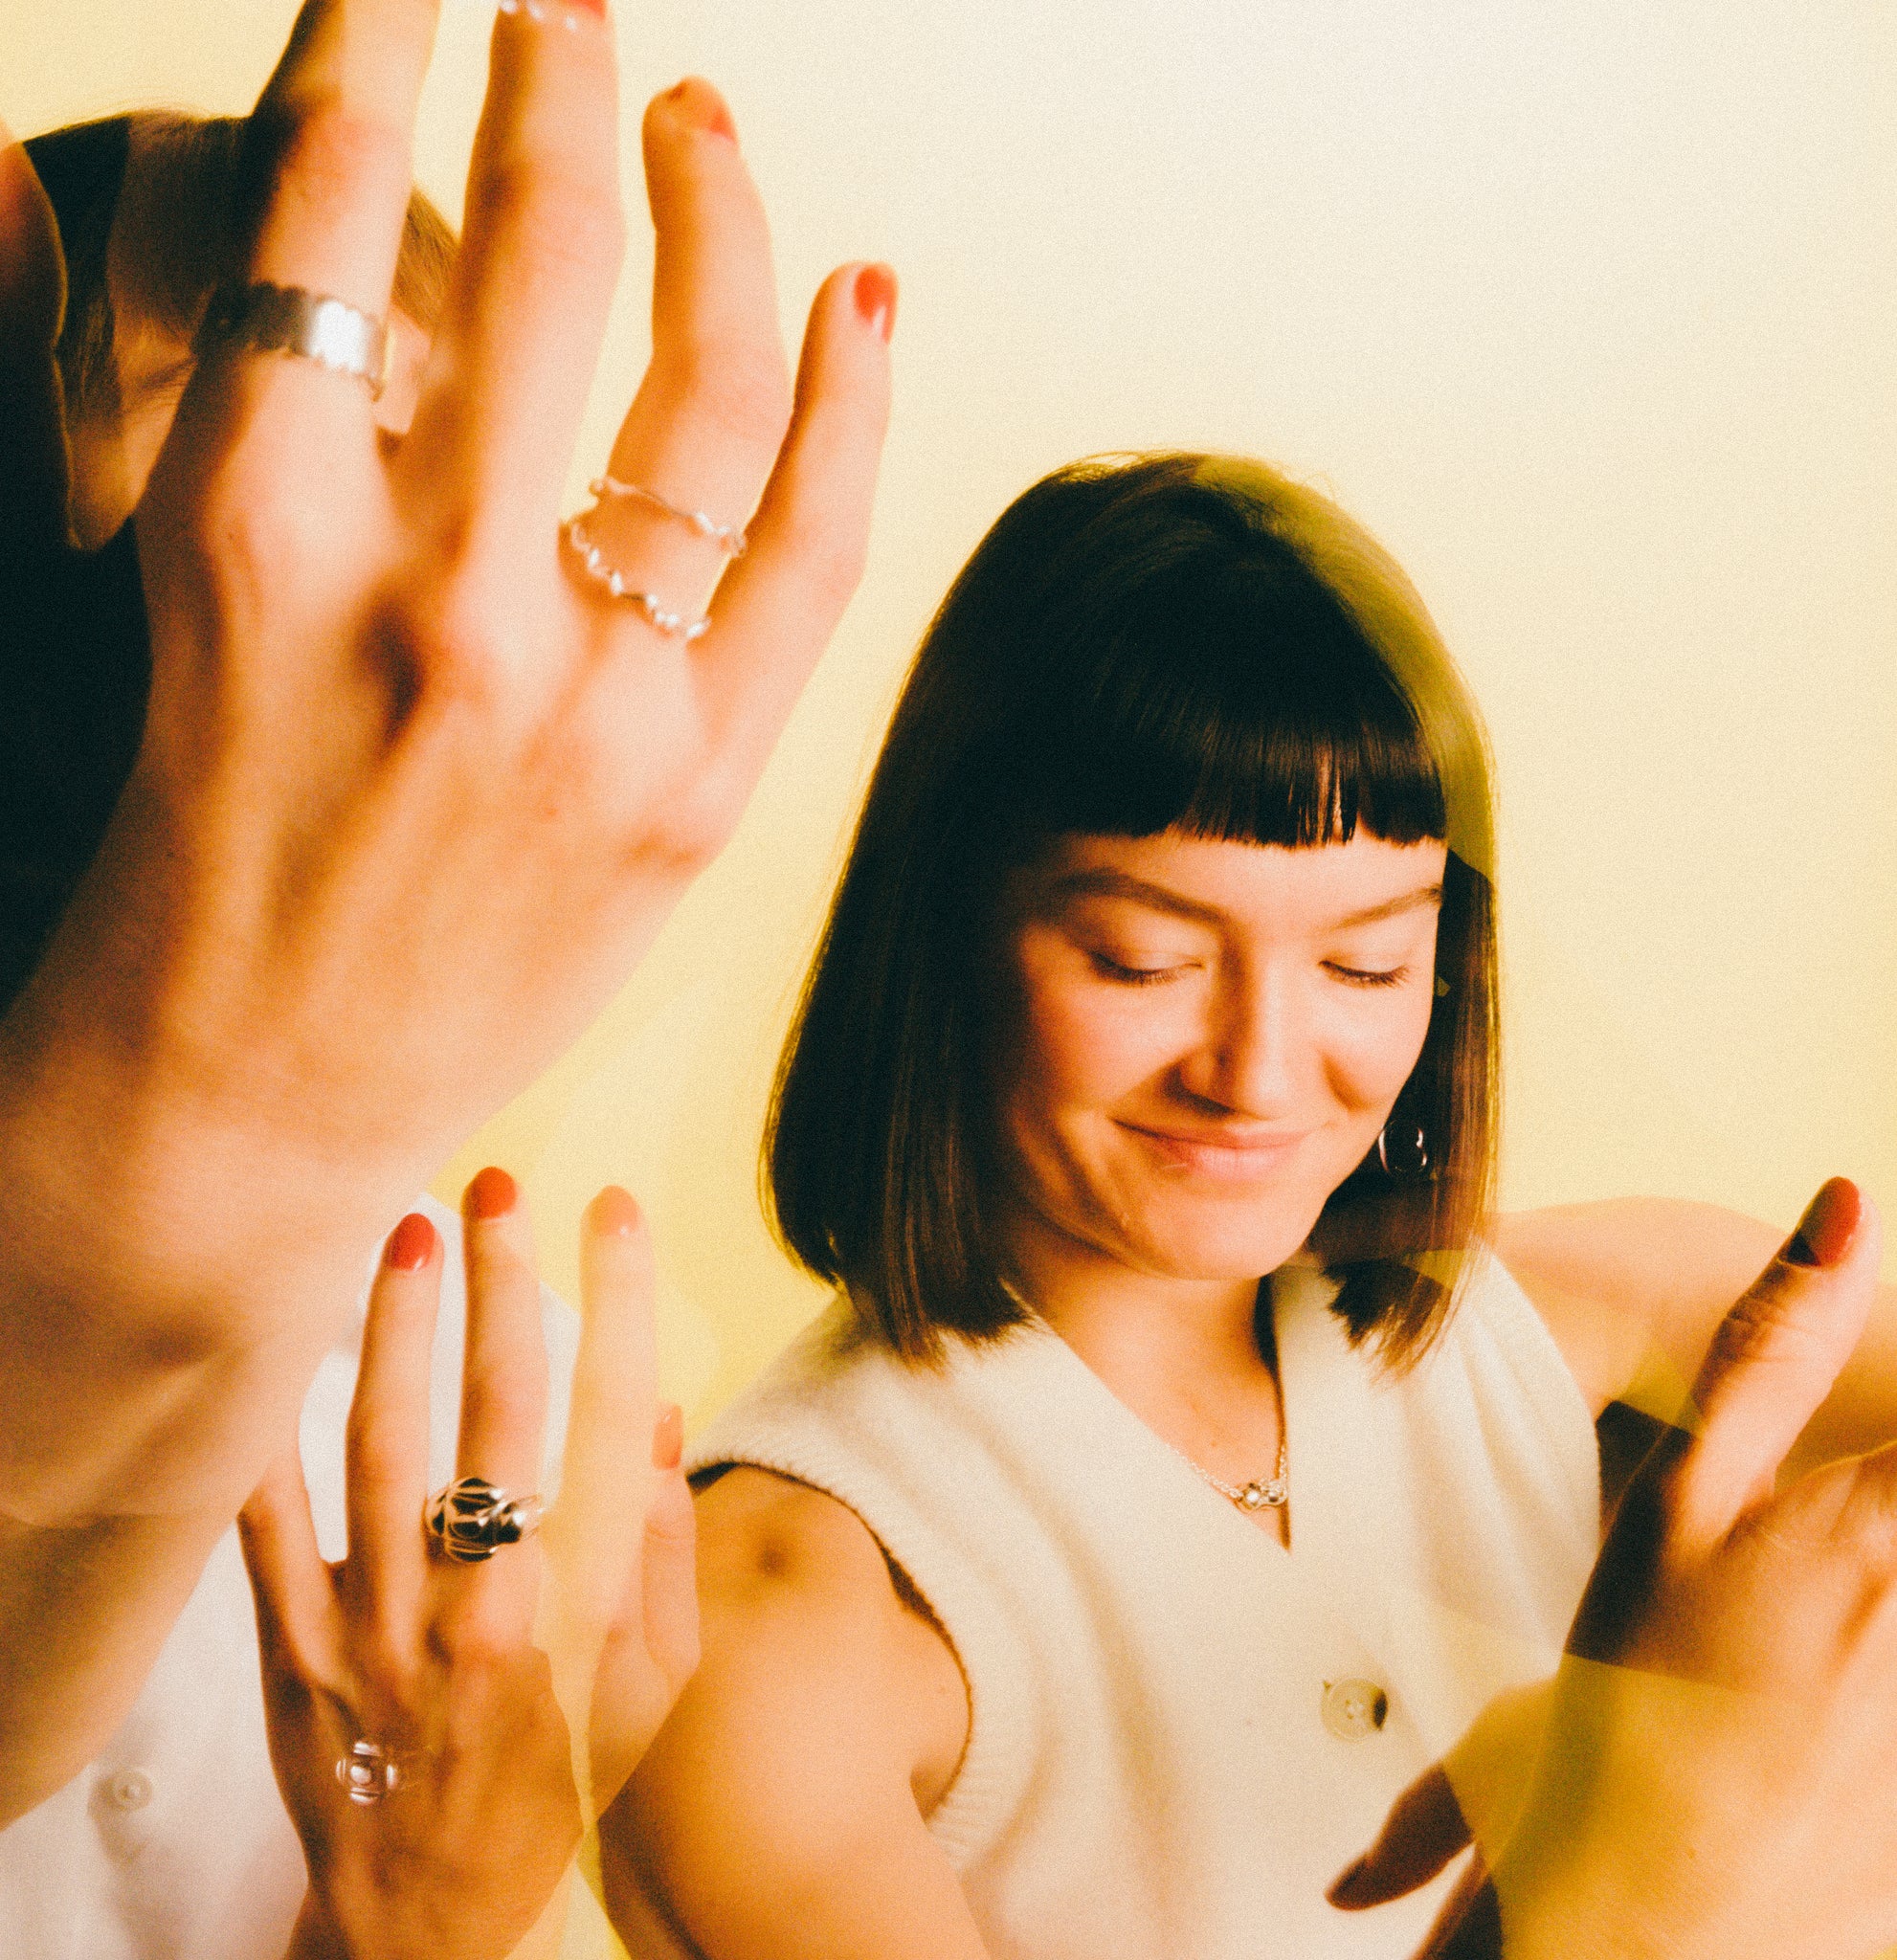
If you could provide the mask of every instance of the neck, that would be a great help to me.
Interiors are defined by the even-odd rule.
[[[1260,1281],[1254,1278],[1196,1280],[1139,1271],[1074,1239],[1035,1215],[1011,1220],[1009,1247],[1015,1281],[1038,1312],[1123,1401],[1182,1448],[1176,1430],[1193,1432],[1201,1445],[1234,1424],[1249,1430],[1243,1410],[1261,1395],[1270,1402],[1275,1438],[1276,1375],[1269,1312],[1260,1313]]]

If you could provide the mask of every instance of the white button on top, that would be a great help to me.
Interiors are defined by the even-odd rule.
[[[116,1773],[109,1781],[106,1794],[113,1806],[122,1811],[135,1811],[146,1806],[153,1794],[153,1785],[149,1776],[142,1771],[134,1769]]]
[[[1364,1739],[1382,1727],[1388,1716],[1389,1699],[1385,1689],[1373,1682],[1356,1677],[1325,1683],[1320,1706],[1322,1719],[1330,1735],[1347,1742]]]

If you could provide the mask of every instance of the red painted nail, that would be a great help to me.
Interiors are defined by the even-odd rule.
[[[854,290],[855,302],[860,318],[881,334],[885,343],[889,341],[893,332],[898,293],[896,276],[886,264],[873,264],[864,267],[857,276]]]
[[[1854,1240],[1863,1216],[1864,1199],[1857,1187],[1848,1179],[1835,1176],[1823,1185],[1809,1205],[1780,1256],[1789,1263],[1810,1267],[1829,1267],[1841,1263]]]
[[[426,1215],[412,1212],[402,1218],[386,1242],[384,1257],[386,1265],[393,1270],[413,1273],[425,1268],[433,1257],[438,1241],[435,1227]]]
[[[714,86],[699,77],[686,77],[666,93],[666,99],[690,124],[734,144],[738,141],[736,127],[727,106]]]
[[[676,1470],[681,1461],[683,1445],[682,1411],[679,1405],[669,1403],[662,1411],[655,1426],[652,1458],[654,1467],[662,1471]]]
[[[607,1186],[596,1195],[591,1208],[591,1221],[594,1231],[603,1236],[630,1236],[638,1230],[641,1218],[640,1209],[632,1194],[619,1186]]]
[[[519,1198],[519,1190],[515,1180],[504,1169],[490,1166],[479,1172],[466,1189],[462,1204],[467,1216],[480,1220],[491,1220],[503,1216],[515,1207]]]

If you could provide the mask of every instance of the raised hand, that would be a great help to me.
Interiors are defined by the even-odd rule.
[[[1520,1703],[1488,1740],[1511,1726],[1529,1746],[1513,1797],[1495,1752],[1476,1744],[1465,1787],[1494,1885],[1468,1893],[1426,1950],[1460,1960],[1503,1949],[1514,1960],[1551,1954],[1686,1960],[1743,1952],[1759,1960],[1864,1960],[1897,1941],[1897,1445],[1823,1467],[1774,1492],[1775,1473],[1859,1339],[1875,1284],[1882,1234],[1873,1209],[1845,1180],[1822,1190],[1793,1238],[1724,1322],[1695,1387],[1696,1430],[1675,1429],[1657,1447],[1623,1497],[1544,1710]],[[1337,1903],[1367,1906],[1430,1876],[1468,1837],[1457,1828],[1455,1758],[1403,1798],[1376,1848],[1339,1883]]]
[[[633,1200],[611,1187],[590,1207],[583,1236],[585,1318],[559,1499],[539,1532],[468,1564],[444,1555],[425,1532],[430,1351],[440,1276],[440,1241],[424,1216],[411,1214],[391,1236],[371,1295],[347,1442],[348,1556],[334,1568],[321,1561],[295,1452],[274,1463],[239,1519],[257,1602],[273,1766],[304,1847],[311,1883],[291,1952],[301,1960],[500,1960],[540,1926],[549,1952],[558,1946],[560,1888],[582,1827],[615,1794],[697,1660],[691,1503],[679,1465],[678,1411],[653,1425],[650,1248]],[[527,1218],[505,1173],[488,1170],[471,1186],[466,1209],[469,1319],[457,1471],[524,1498],[538,1484],[547,1371]]]
[[[860,569],[887,396],[893,279],[882,266],[845,266],[817,293],[793,391],[781,350],[764,216],[716,91],[689,80],[651,105],[644,145],[658,241],[652,365],[608,461],[608,475],[660,498],[611,495],[584,536],[621,578],[617,596],[561,533],[559,501],[620,259],[615,87],[609,24],[584,0],[502,8],[470,178],[465,234],[407,434],[380,429],[365,378],[409,198],[411,129],[436,13],[431,0],[309,0],[248,131],[254,221],[236,289],[223,296],[134,522],[153,665],[142,746],[101,848],[0,1035],[0,1820],[62,1785],[122,1718],[207,1551],[255,1483],[351,1296],[364,1251],[459,1140],[569,1042],[624,978],[690,879],[723,843]],[[21,413],[8,451],[37,456],[32,508],[60,503],[51,343],[58,273],[42,208],[11,150],[0,200],[0,364]],[[690,521],[748,530],[741,557]],[[270,325],[283,302],[302,318],[293,333]]]
[[[690,640],[591,577],[558,527],[559,502],[619,261],[615,86],[608,25],[585,4],[502,12],[452,287],[407,439],[381,440],[364,383],[317,361],[210,345],[135,519],[150,619],[153,681],[144,746],[104,847],[22,1006],[27,1038],[104,1054],[167,1106],[189,1099],[197,1186],[248,1191],[259,1148],[302,1164],[306,1207],[327,1196],[321,1172],[346,1150],[352,1195],[371,1177],[391,1210],[469,1127],[534,1076],[612,993],[690,879],[728,835],[777,730],[859,572],[885,402],[892,282],[881,267],[844,267],[816,297],[793,405],[779,343],[765,219],[716,92],[690,80],[653,103],[645,126],[658,250],[654,361],[610,458],[609,475],[749,533],[732,563],[690,523],[641,499],[612,499],[586,532],[628,588],[709,629]],[[249,277],[385,314],[410,177],[410,128],[435,21],[427,0],[312,0],[252,122],[263,190]]]

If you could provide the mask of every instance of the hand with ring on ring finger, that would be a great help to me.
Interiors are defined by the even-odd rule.
[[[500,1960],[534,1938],[557,1949],[563,1882],[583,1826],[615,1794],[697,1659],[692,1525],[676,1409],[654,1423],[650,1254],[636,1205],[611,1188],[590,1207],[582,1236],[585,1316],[558,1499],[543,1519],[539,1488],[547,1369],[527,1219],[513,1180],[491,1169],[471,1184],[465,1206],[468,1325],[456,1479],[427,1491],[429,1368],[441,1268],[441,1239],[424,1216],[411,1214],[391,1236],[372,1291],[347,1438],[348,1556],[332,1568],[320,1558],[295,1452],[275,1463],[240,1518],[257,1603],[272,1759],[311,1875],[291,1960]]]

